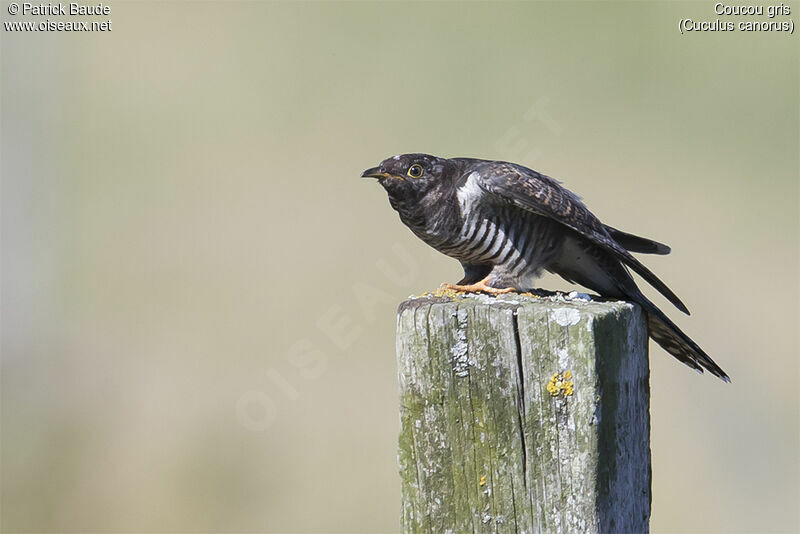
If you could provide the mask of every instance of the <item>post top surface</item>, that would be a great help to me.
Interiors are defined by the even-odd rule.
[[[485,306],[509,309],[532,308],[543,310],[572,309],[577,310],[582,315],[602,316],[608,313],[614,313],[635,308],[635,304],[623,301],[599,299],[600,297],[574,292],[568,294],[552,292],[541,292],[541,294],[525,293],[512,293],[497,295],[458,293],[451,290],[442,290],[423,294],[418,296],[411,296],[400,304],[398,308],[398,315],[407,310],[439,304],[454,304],[460,307],[481,307]]]

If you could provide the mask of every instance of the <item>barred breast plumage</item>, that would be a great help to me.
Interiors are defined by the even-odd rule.
[[[495,202],[480,193],[476,182],[480,175],[474,171],[457,191],[459,213],[461,222],[459,231],[449,238],[431,243],[438,250],[468,265],[491,267],[496,282],[525,290],[540,273],[541,268],[552,262],[558,255],[562,242],[559,238],[558,225],[549,219],[516,209],[511,206]]]

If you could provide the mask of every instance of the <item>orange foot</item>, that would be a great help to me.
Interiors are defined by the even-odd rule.
[[[513,287],[509,287],[500,289],[488,286],[487,283],[488,278],[486,278],[476,283],[468,285],[460,285],[447,283],[443,283],[441,287],[445,289],[448,289],[456,291],[471,293],[483,292],[495,295],[503,294],[516,291]]]

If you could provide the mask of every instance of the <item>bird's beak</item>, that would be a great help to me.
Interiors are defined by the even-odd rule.
[[[366,177],[373,178],[388,178],[392,176],[384,171],[381,171],[380,167],[374,167],[366,170],[361,174],[362,178]]]

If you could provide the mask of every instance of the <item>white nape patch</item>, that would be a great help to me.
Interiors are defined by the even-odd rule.
[[[458,189],[457,194],[461,207],[462,216],[466,214],[481,195],[482,191],[478,183],[480,175],[477,171],[473,171],[468,177],[464,185]]]
[[[392,159],[398,161],[396,160],[400,160],[400,155],[394,155]]]

